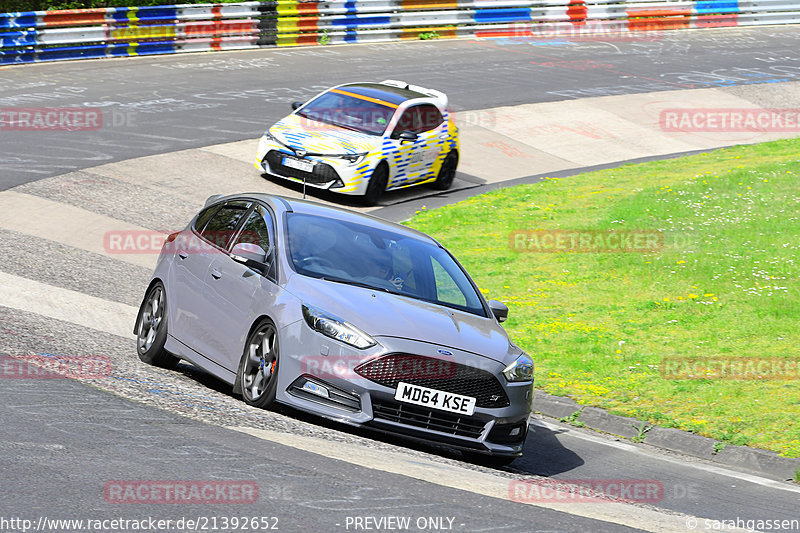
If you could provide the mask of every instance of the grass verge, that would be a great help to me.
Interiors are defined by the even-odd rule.
[[[499,190],[435,210],[418,212],[407,224],[435,236],[459,258],[487,297],[504,301],[511,308],[506,327],[513,339],[536,359],[536,386],[551,394],[572,396],[581,404],[596,405],[616,414],[639,417],[650,423],[694,432],[726,443],[771,449],[788,457],[800,457],[800,391],[796,365],[800,358],[800,180],[800,138],[721,150],[683,158],[625,166]],[[539,253],[534,245],[549,231],[554,230],[654,232],[664,240],[651,252],[617,253]],[[693,358],[711,368],[733,357],[774,363],[772,369],[733,380],[702,371],[680,376],[662,375],[667,361]],[[518,231],[535,230],[519,241]],[[783,379],[776,379],[775,367],[783,369]]]

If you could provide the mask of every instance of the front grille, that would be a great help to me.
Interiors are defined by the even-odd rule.
[[[433,430],[457,436],[472,438],[478,438],[483,431],[485,423],[472,417],[458,415],[436,410],[431,410],[424,407],[385,400],[372,399],[372,404],[374,418],[395,422],[424,429]]]
[[[390,388],[396,389],[399,381],[423,387],[476,398],[476,407],[487,408],[501,408],[510,405],[509,399],[500,383],[494,375],[484,370],[446,360],[407,354],[390,354],[367,362],[355,368],[355,372],[367,379]],[[418,362],[416,366],[408,364],[411,362]]]
[[[283,157],[287,155],[279,151],[271,150],[266,155],[265,159],[273,173],[286,177],[302,179],[309,183],[320,184],[328,183],[339,179],[338,173],[328,164],[317,162],[312,172],[308,172],[282,165]]]

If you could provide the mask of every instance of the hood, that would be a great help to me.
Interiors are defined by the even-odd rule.
[[[337,154],[355,154],[373,151],[382,138],[311,120],[292,114],[278,122],[269,129],[269,133],[287,146],[297,149],[303,149],[310,153]]]
[[[512,346],[504,329],[492,318],[483,317],[399,295],[293,274],[285,287],[306,304],[317,307],[350,323],[375,338],[384,337],[396,337],[434,344],[438,346],[470,352],[504,364],[511,362],[515,356],[511,356]]]

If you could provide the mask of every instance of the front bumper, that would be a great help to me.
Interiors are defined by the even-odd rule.
[[[354,371],[359,364],[390,353],[412,354],[425,357],[435,357],[438,346],[423,342],[392,338],[377,338],[379,345],[360,351],[311,331],[304,322],[296,322],[282,331],[281,360],[283,366],[279,375],[278,400],[299,409],[341,422],[469,450],[500,456],[520,456],[522,452],[532,407],[533,383],[507,383],[501,373],[504,367],[500,363],[466,352],[449,349],[458,363],[484,369],[498,380],[508,398],[508,405],[496,408],[476,407],[472,415],[468,416],[397,401],[394,397],[396,389],[365,378]],[[302,389],[302,384],[309,380],[330,390],[331,400]]]
[[[300,158],[290,150],[263,135],[259,142],[255,166],[261,172],[273,176],[320,189],[330,190],[339,193],[354,195],[365,195],[369,177],[372,171],[368,163],[370,159],[368,155],[361,161],[354,163],[341,158],[310,155]],[[283,158],[287,156],[291,158],[297,158],[314,164],[314,169],[309,172],[290,167],[283,164]]]

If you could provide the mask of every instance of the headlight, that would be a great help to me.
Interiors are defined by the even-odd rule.
[[[327,155],[327,157],[335,158],[339,158],[343,159],[347,161],[351,164],[357,164],[363,161],[366,156],[369,153],[365,152],[364,153],[348,154],[335,154]]]
[[[271,134],[268,129],[264,134],[262,138],[262,140],[264,140],[276,143],[280,145],[281,146],[285,146],[277,137],[272,134]]]
[[[523,354],[503,370],[503,374],[509,382],[518,382],[531,381],[533,378],[534,368],[534,364],[530,357],[524,354]]]
[[[308,325],[314,330],[324,335],[343,342],[360,349],[368,348],[377,344],[369,335],[352,325],[341,319],[312,306],[303,305],[302,308],[303,315]]]

